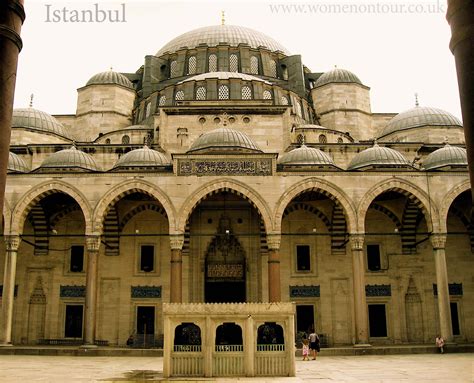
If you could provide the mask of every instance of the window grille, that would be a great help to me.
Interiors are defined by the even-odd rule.
[[[250,60],[250,70],[251,74],[259,74],[259,60],[257,56],[252,56]]]
[[[170,76],[173,78],[178,76],[178,64],[176,60],[172,60],[170,66]]]
[[[188,75],[192,75],[196,73],[197,63],[196,57],[194,56],[190,56],[188,60]]]
[[[206,88],[203,86],[201,86],[197,88],[196,93],[196,100],[206,100]]]
[[[217,72],[217,56],[214,54],[210,54],[208,60],[209,72]]]
[[[248,100],[252,99],[252,92],[250,87],[248,86],[243,86],[241,89],[241,95],[243,100]]]
[[[263,95],[263,99],[267,100],[271,100],[272,98],[272,93],[268,90],[264,90]]]
[[[229,71],[232,72],[238,72],[238,58],[237,54],[231,54],[229,60]]]
[[[218,95],[218,99],[221,100],[225,100],[229,99],[229,87],[226,85],[221,85],[219,86]]]

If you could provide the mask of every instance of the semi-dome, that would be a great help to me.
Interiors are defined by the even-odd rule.
[[[272,38],[262,33],[252,29],[240,26],[230,25],[217,25],[198,28],[185,33],[175,38],[169,42],[158,51],[156,56],[160,56],[166,53],[173,53],[182,48],[192,49],[197,47],[202,44],[210,46],[216,46],[220,43],[226,43],[233,47],[243,44],[247,44],[252,48],[265,47],[271,51],[280,51],[287,55],[290,54],[286,48]]]
[[[320,87],[327,84],[332,83],[356,83],[362,85],[362,83],[358,77],[353,73],[345,69],[335,68],[331,70],[322,74],[315,82],[314,87]]]
[[[283,165],[291,165],[314,166],[335,166],[334,161],[324,152],[316,148],[308,147],[305,145],[301,145],[301,147],[294,149],[289,152],[282,155],[278,160],[278,164]]]
[[[467,158],[467,154],[466,149],[459,147],[446,144],[444,147],[436,150],[427,156],[427,157],[423,163],[423,168],[426,170],[435,170],[443,168],[452,167],[459,167],[466,168],[468,164]]]
[[[106,84],[106,85],[110,84],[119,85],[133,90],[133,85],[131,81],[127,77],[120,73],[110,70],[96,74],[90,78],[86,84],[86,86],[91,85],[102,85]]]
[[[177,84],[179,84],[191,81],[203,81],[209,79],[227,80],[230,79],[239,79],[245,81],[257,81],[265,83],[271,86],[271,83],[263,79],[251,75],[235,72],[207,72],[209,73],[204,73],[193,76],[182,81]]]
[[[163,154],[146,146],[145,147],[138,149],[133,150],[127,153],[120,157],[112,169],[139,168],[153,168],[167,166],[171,164],[164,154]]]
[[[69,139],[73,139],[72,136],[56,118],[45,112],[30,107],[28,108],[19,108],[13,110],[12,121],[11,125],[13,129],[20,128],[30,129],[44,133],[53,134]]]
[[[74,145],[71,148],[62,150],[52,154],[44,160],[38,170],[41,171],[55,170],[62,171],[98,171],[100,170],[92,156],[78,149]]]
[[[374,146],[363,151],[355,155],[348,167],[348,170],[365,170],[371,168],[412,168],[411,163],[399,152],[393,149],[386,147],[381,147],[374,143]]]
[[[260,153],[261,151],[253,141],[253,140],[244,133],[236,130],[225,127],[221,127],[203,134],[195,140],[188,151],[188,153],[205,153],[240,152]]]
[[[16,154],[11,152],[9,152],[9,158],[7,167],[7,171],[10,173],[26,173],[30,171],[29,167],[28,167],[23,159]]]
[[[400,113],[391,119],[381,133],[379,138],[386,136],[393,133],[410,129],[427,126],[434,127],[443,127],[448,128],[453,127],[458,128],[462,128],[462,124],[460,120],[448,112],[437,108],[416,106],[416,107],[401,113]]]

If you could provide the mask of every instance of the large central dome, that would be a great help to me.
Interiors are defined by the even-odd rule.
[[[201,44],[206,44],[209,46],[216,46],[220,43],[226,43],[232,46],[237,46],[244,43],[249,45],[252,48],[257,48],[263,46],[272,51],[280,51],[287,55],[290,55],[286,48],[270,37],[262,33],[249,28],[231,25],[219,25],[213,26],[202,27],[185,33],[175,38],[169,42],[157,52],[156,57],[166,53],[171,53],[175,52],[181,48],[185,48],[190,49],[195,48]]]

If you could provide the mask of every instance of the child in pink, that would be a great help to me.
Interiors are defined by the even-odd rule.
[[[303,357],[303,361],[308,360],[309,360],[309,343],[308,339],[303,339],[302,353]]]

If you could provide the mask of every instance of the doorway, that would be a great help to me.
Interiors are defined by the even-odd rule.
[[[155,333],[155,307],[151,306],[137,306],[137,334],[142,335],[147,335]]]
[[[82,338],[83,334],[82,335],[83,329],[83,305],[66,305],[65,320],[65,338]]]
[[[385,308],[385,304],[368,304],[369,312],[369,327],[370,337],[387,337],[386,312]]]
[[[308,336],[315,325],[314,316],[314,305],[296,305],[296,329],[297,333],[300,332],[305,332]]]

